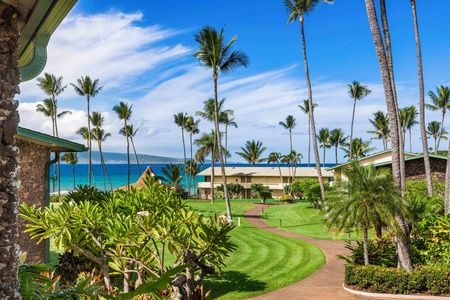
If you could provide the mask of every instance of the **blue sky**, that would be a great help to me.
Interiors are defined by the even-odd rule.
[[[250,65],[219,77],[219,98],[226,98],[225,108],[234,110],[238,128],[229,129],[228,143],[232,156],[231,161],[243,161],[235,153],[249,140],[260,140],[267,148],[266,155],[275,150],[286,154],[289,150],[289,133],[279,125],[289,114],[294,115],[297,124],[293,132],[293,148],[304,155],[303,163],[307,161],[307,116],[297,108],[307,98],[298,22],[286,25],[287,15],[282,1],[193,0],[189,1],[161,0],[135,1],[113,0],[94,1],[80,0],[52,37],[48,47],[49,58],[44,71],[64,77],[64,83],[68,84],[85,75],[99,79],[103,89],[91,102],[91,111],[101,111],[105,118],[105,130],[113,135],[103,145],[104,151],[126,152],[124,137],[117,134],[122,125],[110,108],[122,101],[133,104],[132,124],[140,128],[135,140],[138,153],[182,158],[181,131],[173,122],[173,115],[181,111],[193,115],[203,108],[203,101],[213,96],[211,73],[191,57],[197,46],[193,37],[204,25],[212,26],[219,30],[225,26],[225,38],[239,37],[233,49],[241,49],[249,55]],[[386,111],[379,69],[367,19],[364,2],[345,0],[330,5],[323,3],[304,21],[314,102],[320,104],[316,111],[316,128],[341,128],[349,135],[350,129],[352,102],[347,93],[347,85],[356,79],[373,91],[370,95],[357,103],[354,136],[369,140],[373,137],[365,131],[373,130],[369,120],[377,110]],[[436,0],[428,3],[417,1],[424,67],[425,91],[434,90],[437,85],[450,85],[449,32],[448,12],[450,8],[450,0]],[[416,55],[410,1],[388,1],[388,13],[393,44],[394,66],[400,108],[418,103]],[[58,120],[60,137],[84,143],[75,133],[78,128],[86,125],[86,100],[75,93],[70,85],[58,99],[58,111],[69,110],[73,113]],[[51,134],[51,121],[35,111],[36,105],[46,97],[32,81],[21,84],[21,94],[17,97],[20,102],[21,126]],[[419,127],[413,129],[413,151],[420,151]],[[213,125],[203,120],[199,124],[202,132],[208,132]],[[440,119],[440,114],[427,112],[427,122]],[[381,141],[372,140],[372,146],[382,151]],[[328,151],[326,161],[334,162],[334,151]],[[447,142],[441,144],[441,149],[447,149]],[[339,151],[341,162],[343,153]]]

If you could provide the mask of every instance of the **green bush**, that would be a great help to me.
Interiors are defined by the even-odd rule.
[[[382,293],[399,294],[430,293],[434,295],[450,294],[450,268],[426,267],[409,272],[395,268],[390,268],[372,265],[366,266],[350,265],[346,265],[345,270],[345,275],[344,284],[351,285],[361,289],[366,289],[372,292]]]
[[[235,198],[235,196],[240,195],[245,189],[243,186],[237,183],[227,183],[227,189],[229,197],[230,198]],[[221,185],[217,187],[217,191],[224,193],[224,186],[222,183]]]
[[[383,238],[381,239],[373,239],[368,241],[369,263],[377,266],[396,267],[397,265],[397,258],[396,251],[397,247],[395,243],[391,240],[387,238]],[[361,241],[351,242],[347,240],[345,247],[352,253],[345,257],[341,255],[337,256],[340,258],[346,260],[347,263],[357,265],[364,265],[364,257],[363,242]]]
[[[280,197],[279,200],[280,202],[287,203],[292,203],[293,201],[293,197],[290,195],[284,195]]]

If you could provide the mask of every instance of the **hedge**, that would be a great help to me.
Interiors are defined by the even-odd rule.
[[[355,286],[360,289],[378,293],[401,294],[407,294],[428,293],[434,295],[443,295],[450,294],[450,267],[422,267],[417,269],[412,272],[409,272],[395,268],[390,268],[372,265],[367,266],[353,265],[345,265],[345,284]]]

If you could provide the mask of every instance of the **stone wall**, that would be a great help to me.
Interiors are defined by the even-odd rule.
[[[45,206],[46,188],[46,172],[45,167],[50,158],[50,151],[48,148],[32,143],[20,140],[17,140],[16,144],[19,148],[20,171],[18,177],[21,182],[18,192],[18,196],[21,202],[25,202],[29,205],[36,205],[36,207],[41,207]],[[23,232],[25,228],[23,219],[19,218],[19,243],[21,251],[27,252],[27,263],[45,263],[46,250],[45,243],[41,242],[38,246],[35,240],[31,240],[28,234]]]
[[[424,163],[423,159],[416,159],[410,160],[405,161],[405,172],[407,181],[412,181],[425,180],[425,172]],[[430,162],[432,177],[436,178],[440,182],[445,182],[446,164],[447,163],[446,159],[442,159],[430,157]]]

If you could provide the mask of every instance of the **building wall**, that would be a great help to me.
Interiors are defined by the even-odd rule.
[[[416,159],[414,160],[405,162],[405,171],[406,179],[414,181],[421,180],[426,180],[425,173],[424,163],[423,159]],[[446,164],[447,163],[446,159],[442,159],[430,157],[430,168],[431,166],[432,177],[436,178],[440,182],[445,182]]]
[[[47,148],[33,143],[17,140],[16,144],[19,148],[20,171],[18,175],[18,178],[21,182],[18,192],[18,196],[21,202],[25,202],[29,205],[36,205],[36,207],[41,207],[45,206],[46,185],[45,171],[45,167],[50,157],[50,150]],[[41,242],[38,246],[35,240],[31,240],[28,234],[23,232],[25,228],[23,219],[19,218],[19,231],[20,229],[19,242],[20,248],[22,252],[27,252],[27,263],[45,263],[46,250],[45,243]]]

